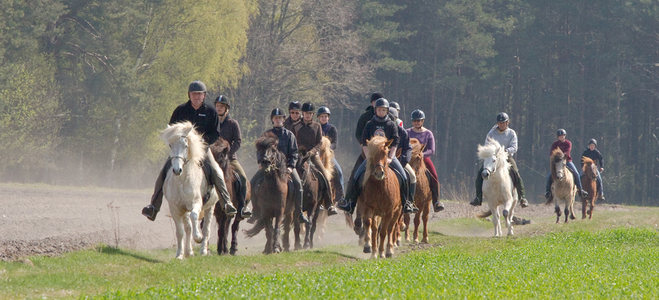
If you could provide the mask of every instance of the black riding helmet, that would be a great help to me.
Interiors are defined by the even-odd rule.
[[[370,100],[372,102],[378,100],[376,99],[384,98],[384,95],[382,93],[378,92],[375,92],[371,95]]]
[[[227,106],[227,108],[230,108],[230,106],[228,98],[225,96],[221,95],[216,98],[215,103],[219,103],[223,104]]]
[[[593,138],[594,139],[590,139],[588,143],[588,145],[593,144],[596,146],[597,146],[597,141]]]
[[[303,104],[301,110],[303,112],[311,112],[315,111],[315,108],[313,104],[309,102],[307,102]]]
[[[319,116],[322,114],[327,114],[328,116],[332,114],[331,113],[328,107],[324,106],[321,106],[317,111],[316,115]]]
[[[388,108],[389,106],[389,102],[384,98],[380,98],[376,100],[375,103],[374,107],[376,108],[383,107]]]
[[[425,119],[425,114],[422,110],[416,109],[418,110],[413,111],[411,115],[411,117],[413,121],[417,120],[421,120]]]
[[[285,114],[280,108],[276,108],[272,110],[270,116],[271,120],[274,116],[280,116],[285,117]]]
[[[299,101],[294,101],[289,103],[289,111],[292,110],[300,110],[301,106]]]
[[[196,80],[191,83],[190,83],[189,87],[188,92],[207,92],[206,85],[202,82],[198,80]]]
[[[400,111],[400,105],[396,102],[393,101],[389,103],[389,107],[394,108],[399,111]]]
[[[504,112],[500,112],[497,116],[497,122],[505,122],[509,120],[509,116]]]
[[[564,129],[559,129],[557,132],[557,136],[566,135],[566,130]]]

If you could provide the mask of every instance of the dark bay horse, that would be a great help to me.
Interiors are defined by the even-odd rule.
[[[363,227],[365,232],[364,241],[364,253],[372,253],[373,258],[380,257],[384,257],[385,238],[387,240],[386,257],[393,257],[393,232],[402,212],[401,199],[399,184],[396,174],[389,166],[387,159],[391,142],[384,137],[378,136],[374,136],[368,143],[368,148],[366,170],[363,181],[363,188],[358,200],[358,209],[362,211]],[[379,249],[377,243],[378,237],[379,232]],[[379,231],[377,227],[382,227]],[[380,218],[380,222],[376,221]]]
[[[268,254],[281,252],[282,248],[280,243],[281,227],[285,217],[292,216],[294,210],[293,193],[288,193],[288,176],[286,164],[287,160],[284,154],[277,150],[278,140],[276,135],[270,133],[256,140],[255,144],[258,152],[263,158],[260,164],[261,169],[264,173],[264,180],[259,184],[251,187],[252,192],[254,211],[258,212],[255,224],[253,228],[245,231],[246,237],[252,237],[258,234],[261,230],[265,229],[266,233],[267,242],[263,253]],[[290,230],[290,223],[285,225],[284,242],[284,246],[288,249],[288,230]]]
[[[424,225],[422,243],[428,243],[428,221],[431,208],[432,196],[429,179],[427,176],[427,169],[424,160],[423,152],[426,145],[421,144],[416,138],[410,138],[410,144],[412,148],[412,155],[410,159],[409,164],[415,172],[416,176],[416,191],[414,199],[414,204],[420,209],[415,215],[414,222],[415,227],[413,233],[414,242],[419,242],[419,229],[422,220]],[[409,234],[409,228],[410,218],[409,214],[404,214],[405,232],[405,237],[407,241],[410,241]]]
[[[218,238],[217,251],[219,255],[227,254],[236,255],[238,242],[237,239],[237,233],[239,229],[239,224],[242,218],[236,217],[228,217],[221,206],[217,203],[213,211],[218,225]],[[240,182],[229,160],[230,144],[221,138],[212,144],[210,148],[215,160],[223,171],[225,182],[232,201],[233,205],[239,209],[241,208],[238,202],[238,191],[236,184]],[[246,205],[251,193],[249,181],[247,181],[247,191],[245,203]],[[231,230],[231,247],[228,249],[229,227]],[[233,218],[233,224],[230,223]]]
[[[596,162],[591,159],[587,157],[582,157],[583,165],[581,180],[582,185],[584,190],[588,193],[588,197],[584,198],[582,196],[582,219],[586,219],[587,214],[591,220],[592,219],[592,215],[597,197],[598,192],[597,187],[597,167]]]

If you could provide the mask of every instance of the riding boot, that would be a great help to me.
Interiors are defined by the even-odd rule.
[[[427,178],[429,179],[429,183],[431,191],[433,208],[435,212],[438,212],[444,210],[444,204],[440,201],[439,200],[439,184],[437,180],[433,177],[432,178],[431,173],[430,171],[426,171]]]
[[[246,186],[241,181],[239,176],[236,176],[234,183],[234,188],[237,192],[238,208],[237,208],[240,213],[240,218],[250,218],[252,215],[252,213],[248,206],[247,208],[246,197]]]
[[[602,201],[600,202],[605,202],[606,200],[603,194],[603,189],[602,184],[601,177],[598,175],[596,183],[597,183],[597,188],[598,200]]]
[[[357,200],[361,191],[360,190],[360,186],[357,179],[350,178],[344,200],[342,203],[337,204],[337,208],[345,211],[351,213],[349,214],[353,214],[356,206]]]
[[[213,156],[208,149],[208,154],[203,163],[209,165],[211,172],[210,177],[213,184],[219,197],[219,201],[228,217],[232,217],[236,215],[237,211],[231,202],[231,197],[228,192],[222,171],[217,164],[212,158]]]
[[[412,199],[409,199],[410,191],[410,185],[408,181],[408,180],[403,179],[402,181],[401,179],[401,200],[403,204],[403,213],[413,213],[418,212],[419,209],[415,207]]]
[[[550,173],[547,177],[546,186],[545,198],[549,201],[552,197],[551,188],[553,181]]]
[[[166,176],[168,171],[171,166],[171,160],[168,159],[162,169],[156,181],[153,195],[152,195],[150,204],[143,208],[142,214],[150,220],[155,221],[157,214],[162,206],[163,196],[163,187]]]
[[[300,212],[299,216],[299,220],[300,222],[305,224],[309,223],[309,219],[307,217],[304,213],[303,208],[303,190],[301,189],[299,190],[298,190],[296,194],[297,202],[297,206]]]
[[[414,202],[416,190],[416,183],[409,183],[409,191],[408,204],[409,202],[412,206],[412,209],[414,212],[418,212],[420,210],[415,206]]]
[[[470,203],[470,205],[475,206],[481,206],[482,204],[482,189],[483,179],[482,177],[483,167],[481,166],[476,177],[475,184],[476,193],[476,197]]]
[[[525,197],[525,188],[515,161],[512,157],[508,157],[508,161],[511,165],[510,171],[510,175],[513,180],[514,185],[517,191],[519,202],[522,208],[528,207],[528,201]]]

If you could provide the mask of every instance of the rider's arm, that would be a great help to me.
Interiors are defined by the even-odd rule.
[[[315,154],[319,153],[322,140],[322,128],[319,126],[317,126],[317,131],[315,132],[315,136],[316,135],[314,139],[315,141],[315,145],[311,150],[310,152],[314,154]]]
[[[296,166],[299,155],[298,152],[298,147],[297,142],[295,137],[292,133],[290,134],[289,135],[289,152],[287,156],[288,160],[287,168],[288,167],[294,169]]]
[[[336,127],[335,127],[332,125],[328,131],[327,136],[331,143],[331,148],[332,150],[336,150],[338,143],[338,136]]]
[[[237,121],[234,120],[233,125],[234,125],[233,132],[233,142],[231,145],[229,153],[230,155],[234,155],[239,149],[241,147],[241,143],[242,141],[240,128],[237,122]]]
[[[518,139],[516,134],[514,131],[510,131],[513,133],[513,136],[506,150],[510,156],[514,155],[517,151],[518,147]]]
[[[427,142],[425,146],[423,154],[425,158],[433,155],[435,154],[435,141],[433,133],[429,130],[427,130],[426,133],[428,137]]]

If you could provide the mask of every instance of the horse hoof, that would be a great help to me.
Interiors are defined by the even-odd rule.
[[[365,246],[363,250],[363,253],[371,253],[371,247],[367,246]]]
[[[401,241],[399,240],[397,241],[396,242],[396,246],[400,247],[401,245]]]
[[[236,255],[237,251],[237,249],[234,249],[232,248],[229,253],[231,255]]]
[[[421,243],[426,244],[430,243],[428,242],[430,241],[426,238],[424,238],[421,242]]]
[[[310,247],[310,245],[309,244],[305,244],[303,247],[303,249],[309,249]]]
[[[392,253],[388,253],[384,256],[386,256],[386,258],[390,258],[394,255]]]
[[[507,219],[509,212],[509,211],[504,209],[502,213],[505,219],[506,217]]]

